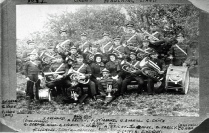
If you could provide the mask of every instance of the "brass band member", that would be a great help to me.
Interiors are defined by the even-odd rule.
[[[86,34],[85,32],[81,34],[81,39],[78,43],[77,41],[76,47],[77,45],[78,49],[79,50],[83,53],[85,53],[89,50],[90,46],[91,44],[92,46],[91,42],[87,39],[87,32]]]
[[[83,77],[80,77],[85,79],[86,78],[90,79],[91,74],[91,72],[92,74],[91,69],[89,65],[84,63],[84,61],[83,63],[84,59],[82,55],[78,55],[77,57],[76,55],[76,64],[75,62],[72,66],[73,70],[77,71],[82,74],[83,74]],[[96,92],[96,87],[94,82],[90,80],[86,85],[89,87],[90,94],[93,99],[96,100],[96,96],[95,98]],[[85,85],[81,83],[80,83],[77,85],[81,88],[83,88]]]
[[[124,44],[124,43],[128,46],[131,51],[135,51],[136,46],[137,47],[141,47],[142,45],[142,43],[143,35],[139,33],[138,34],[134,28],[134,24],[130,22],[131,23],[126,24],[126,33],[124,33],[124,36],[123,34],[120,41],[120,45]]]
[[[154,50],[153,49],[150,56],[150,60],[154,62],[155,64],[159,66],[161,71],[158,73],[162,75],[165,71],[166,69],[164,61],[159,59],[158,57],[158,53]],[[154,87],[154,83],[158,82],[153,79],[148,77],[147,84],[148,84],[147,87],[148,95],[153,95],[155,92]],[[160,92],[162,90],[156,90],[156,91]]]
[[[99,51],[99,44],[93,44],[89,46],[91,47],[90,48],[88,52],[87,50],[85,61],[86,59],[86,63],[90,65],[91,64],[95,61],[94,58],[95,54],[97,53],[101,53],[101,51]]]
[[[102,76],[101,71],[102,73],[102,71],[105,67],[104,63],[102,61],[102,57],[103,57],[100,53],[96,53],[98,54],[95,54],[94,59],[94,63],[91,64],[91,68],[92,74],[91,79],[96,85],[97,88],[98,86],[98,82],[99,84],[98,80],[100,80],[100,79]],[[98,89],[97,92],[98,94]]]
[[[122,83],[122,86],[120,94],[121,95],[123,96],[124,93],[127,89],[128,82],[129,84],[132,80],[136,80],[138,84],[138,89],[137,93],[139,94],[142,93],[144,80],[140,69],[138,69],[126,74],[125,78]],[[136,60],[136,54],[133,52],[131,52],[130,55],[131,61],[129,63],[134,66],[134,67],[139,68],[139,65],[140,61]]]
[[[41,62],[37,60],[38,56],[38,54],[34,52],[34,53],[27,54],[29,55],[29,61],[27,61],[25,65],[23,70],[26,78],[27,80],[26,96],[29,97],[29,100],[37,99],[37,100],[39,99],[38,92],[38,91],[40,87],[40,81],[38,77],[38,74],[41,72],[42,68]],[[35,86],[35,90],[34,91],[33,86]],[[34,95],[35,93],[35,97]]]
[[[65,94],[64,87],[65,87],[62,79],[60,78],[64,77],[61,75],[64,74],[66,66],[64,62],[64,61],[60,55],[57,55],[56,58],[56,60],[52,62],[51,66],[50,67],[51,72],[64,72],[59,74],[58,73],[56,74],[47,75],[45,76],[51,79],[48,79],[52,82],[49,82],[45,85],[52,90],[52,95],[55,96],[62,94]]]
[[[65,59],[65,61],[67,61],[69,65],[75,63],[76,61],[76,56],[78,56],[79,52],[78,54],[77,47],[76,46],[72,46],[70,49],[70,53]]]
[[[111,90],[109,90],[111,94],[112,98],[115,97],[115,92],[117,92],[117,82],[112,78],[111,77],[109,71],[109,69],[108,71],[105,67],[102,71],[102,77],[100,81],[99,80],[99,84],[98,86],[99,92],[101,96],[105,97],[109,94],[108,93],[107,87],[111,86]],[[105,102],[106,103],[110,102],[110,100],[106,99]]]
[[[119,36],[114,39],[114,44],[115,44],[112,50],[112,52],[116,54],[118,59],[121,61],[127,58],[127,57],[130,53],[130,52],[129,48],[123,45],[120,45],[120,37]]]
[[[109,60],[107,59],[108,57],[108,53],[110,53],[114,45],[114,43],[111,37],[110,38],[110,34],[106,32],[103,33],[103,38],[100,40],[96,42],[99,44],[100,44],[100,48],[99,48],[103,55],[103,62],[105,63]]]

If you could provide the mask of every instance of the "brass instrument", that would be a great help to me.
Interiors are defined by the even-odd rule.
[[[78,84],[79,83],[85,84],[89,83],[90,80],[85,78],[85,75],[79,72],[74,70],[71,68],[68,73],[69,73],[70,77],[71,81],[72,79],[73,84],[72,85],[74,86]]]
[[[147,35],[144,37],[148,37],[147,36],[151,38],[151,39],[155,41],[159,41],[159,39],[153,35],[151,34],[147,31],[143,29],[140,30],[144,33],[143,34]]]
[[[121,56],[124,57],[126,55],[115,48],[113,48],[113,53],[116,53],[117,56],[123,55]]]
[[[40,56],[39,56],[42,61],[47,64],[52,64],[50,63],[54,60],[56,60],[56,58],[48,52],[47,51],[43,51],[45,52],[42,52]]]
[[[140,63],[141,70],[144,75],[157,81],[159,81],[162,77],[162,75],[160,73],[160,68],[157,64],[152,61],[147,57],[145,57]]]
[[[60,43],[56,46],[57,50],[59,47],[62,51],[61,50],[62,53],[69,52],[70,52],[66,47],[67,44],[70,44],[71,41],[69,40],[65,40],[64,42]]]
[[[140,69],[136,67],[128,62],[123,60],[121,63],[122,67],[122,71],[123,70],[129,73],[133,73],[135,71]]]
[[[147,49],[144,50],[140,48],[137,48],[137,52],[138,50],[139,52],[137,55],[138,58],[143,59],[146,57],[147,57],[152,53],[148,52],[147,53]],[[148,49],[149,49],[149,48],[148,47]]]

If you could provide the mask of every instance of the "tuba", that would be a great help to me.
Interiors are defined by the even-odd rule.
[[[122,67],[122,71],[123,70],[129,73],[134,73],[132,72],[140,69],[138,68],[124,60],[121,62]]]
[[[157,81],[159,81],[162,77],[162,75],[158,72],[160,72],[160,68],[157,64],[152,61],[147,57],[145,57],[140,63],[141,70],[144,75]]]
[[[46,51],[45,51],[41,53],[40,58],[42,61],[43,62],[46,64],[49,64],[53,61],[51,60],[56,60],[55,56],[54,55],[50,55],[52,54]]]

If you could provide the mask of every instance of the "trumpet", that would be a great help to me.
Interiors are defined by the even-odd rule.
[[[122,67],[122,71],[123,70],[129,73],[133,73],[135,71],[140,69],[131,64],[126,61],[123,60],[121,63]]]

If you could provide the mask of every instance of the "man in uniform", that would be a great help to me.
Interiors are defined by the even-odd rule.
[[[154,50],[150,50],[150,60],[158,66],[159,68],[158,74],[161,75],[165,72],[166,69],[164,61],[159,59],[158,57],[158,53]],[[156,91],[157,93],[157,89],[155,92],[154,87],[154,83],[159,82],[154,80],[157,80],[152,78],[153,77],[148,77],[147,82],[147,89],[148,95],[153,95]],[[159,88],[158,92],[162,91],[162,88]]]
[[[49,69],[52,72],[56,72],[58,73],[46,75],[46,77],[47,77],[49,81],[53,81],[54,82],[50,82],[45,85],[52,90],[52,94],[55,96],[62,94],[64,95],[65,93],[64,84],[62,79],[60,78],[64,77],[61,75],[65,73],[65,67],[66,67],[64,63],[64,61],[60,55],[57,55],[55,60],[53,61],[52,62],[52,63]]]
[[[91,43],[87,38],[87,33],[82,33],[81,36],[81,40],[80,41],[76,43],[76,47],[77,47],[79,52],[80,50],[82,54],[85,54],[88,50],[89,52],[90,45],[93,45]]]
[[[129,48],[124,46],[125,45],[120,45],[120,39],[121,39],[119,36],[114,39],[114,44],[115,44],[112,50],[112,52],[116,54],[118,59],[121,61],[127,58],[127,57],[130,53],[130,52]]]
[[[111,102],[115,97],[115,92],[117,92],[117,85],[116,81],[112,78],[110,76],[109,69],[108,71],[105,67],[102,71],[102,77],[100,81],[99,82],[98,88],[99,92],[100,95],[106,98],[105,99],[104,101],[106,105],[107,104]],[[111,99],[108,99],[106,96],[108,95],[108,91],[110,93],[111,97]],[[107,90],[110,89],[112,90]]]
[[[105,63],[109,60],[107,59],[108,57],[108,53],[110,53],[114,45],[112,38],[111,38],[109,33],[107,32],[105,32],[101,35],[103,35],[103,38],[95,43],[100,45],[99,51],[101,51],[103,55],[103,62]]]
[[[183,36],[182,33],[180,33],[177,38],[178,43],[177,44],[172,46],[171,50],[171,54],[173,59],[173,65],[178,66],[182,66],[183,64],[186,65],[186,62],[185,61],[187,60],[189,52],[190,51],[188,45],[187,45]]]
[[[65,63],[66,61],[69,65],[75,63],[76,63],[76,56],[77,56],[81,53],[78,53],[77,48],[76,46],[72,46],[70,49],[70,53],[65,59]]]
[[[142,86],[143,87],[144,80],[140,69],[136,69],[132,71],[127,73],[124,80],[122,82],[122,86],[120,94],[121,95],[123,96],[124,93],[127,89],[128,82],[129,84],[132,80],[136,80],[138,84],[138,89],[137,93],[140,94],[141,94],[143,90]],[[139,68],[139,65],[140,61],[136,60],[136,53],[132,52],[130,54],[131,61],[129,62],[133,67],[138,68]]]
[[[72,69],[78,73],[82,74],[80,75],[81,77],[79,78],[86,79],[90,79],[91,74],[91,72],[92,74],[91,69],[89,65],[84,63],[84,61],[83,63],[84,59],[82,55],[77,55],[76,58],[76,63],[73,63],[72,68]],[[92,98],[92,99],[96,100],[96,96],[95,98],[96,92],[96,87],[94,82],[90,80],[86,85],[87,85],[89,88],[90,94]],[[83,88],[85,85],[86,84],[81,83],[80,83],[77,85],[81,88]],[[69,70],[68,72],[69,74],[71,70]]]
[[[137,33],[135,29],[134,28],[134,24],[130,22],[131,23],[126,24],[126,33],[124,33],[124,36],[123,34],[120,40],[120,45],[126,44],[128,48],[132,51],[135,51],[137,47],[140,47],[141,49],[143,36],[141,33]]]

